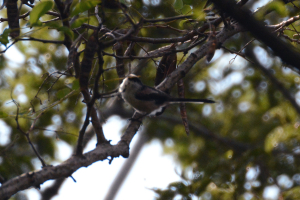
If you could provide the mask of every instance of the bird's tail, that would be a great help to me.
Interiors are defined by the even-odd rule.
[[[170,104],[175,103],[200,103],[198,104],[207,103],[215,103],[215,101],[207,99],[195,99],[179,98],[173,98],[169,100],[169,103],[172,103]]]

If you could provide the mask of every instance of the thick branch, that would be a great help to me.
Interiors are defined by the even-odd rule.
[[[56,179],[54,183],[41,192],[41,200],[49,200],[53,197],[57,195],[61,186],[67,178],[63,177],[61,178]],[[83,145],[84,149],[86,146],[91,140],[95,134],[95,133],[92,127],[90,127],[86,132],[84,136]],[[73,151],[74,155],[76,153],[76,149],[74,149]]]
[[[113,158],[114,157],[120,157],[118,156],[128,157],[129,153],[129,147],[124,143],[120,143],[116,145],[102,144],[97,146],[95,150],[91,151],[80,156],[74,156],[57,166],[48,166],[38,171],[26,173],[14,178],[7,181],[0,187],[0,200],[6,199],[10,197],[14,194],[21,190],[27,189],[31,187],[37,187],[41,184],[48,180],[55,179],[63,177],[67,177],[82,167],[86,167],[92,164],[97,161],[101,161],[105,160],[109,157]]]
[[[248,55],[250,59],[254,61],[255,64],[254,65],[264,73],[264,75],[268,77],[272,83],[283,95],[291,104],[297,112],[299,115],[300,113],[300,108],[295,99],[285,87],[282,83],[278,81],[276,77],[266,68],[262,65],[261,65],[254,54],[253,49],[254,48],[247,50],[247,57]]]
[[[89,117],[90,119],[90,115],[92,119],[92,123],[97,136],[97,144],[99,144],[103,142],[107,142],[104,136],[102,126],[98,117],[97,114],[95,107],[94,108],[95,97],[91,98],[88,90],[89,76],[92,66],[94,54],[98,47],[97,42],[97,31],[94,31],[94,32],[90,37],[86,46],[84,57],[82,61],[81,68],[81,70],[79,80],[81,91],[82,95],[83,93],[84,100],[87,104],[87,111],[85,120],[83,125],[79,133],[79,137],[78,139],[76,155],[80,155],[82,153],[83,149],[82,143],[84,134],[86,129],[90,122]],[[96,80],[97,82],[98,81],[103,71],[102,67],[103,63],[103,60],[99,58],[99,66],[100,66],[98,75],[97,75]],[[95,91],[98,91],[98,85],[96,81],[95,85],[96,88]]]
[[[69,9],[65,11],[65,5],[62,1],[58,0],[54,0],[56,5],[59,10],[61,19],[62,19],[62,22],[64,26],[69,27],[69,23],[68,19],[69,15]],[[65,38],[64,43],[68,50],[71,48],[72,42],[70,37],[66,34],[65,33]]]
[[[177,81],[185,76],[194,65],[194,64],[206,55],[210,47],[212,42],[208,42],[204,44],[199,48],[199,49],[189,55],[185,61],[173,72],[169,75],[166,78],[161,84],[156,87],[162,91],[166,91],[170,89]],[[243,31],[242,27],[238,26],[234,27],[233,26],[231,30],[225,29],[223,29],[218,35],[217,33],[216,39],[218,43],[223,43],[228,39],[237,33]]]
[[[264,43],[271,48],[274,52],[276,54],[285,62],[290,65],[291,65],[300,70],[300,53],[291,45],[284,42],[275,36],[277,35],[271,33],[269,29],[265,27],[264,23],[255,20],[250,11],[243,8],[236,6],[233,0],[221,0],[223,1],[216,0],[212,0],[216,6],[218,6],[221,10],[225,12],[232,17],[237,21],[249,31],[258,39]]]

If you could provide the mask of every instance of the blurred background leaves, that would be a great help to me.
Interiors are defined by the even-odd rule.
[[[164,146],[166,153],[171,154],[182,167],[182,171],[178,172],[183,181],[170,184],[167,189],[153,189],[158,195],[157,199],[193,199],[200,197],[204,199],[259,199],[268,197],[267,189],[273,188],[273,193],[279,192],[275,198],[298,199],[300,180],[299,168],[300,160],[299,114],[271,80],[256,66],[242,58],[228,52],[224,48],[216,51],[214,58],[210,63],[200,60],[184,78],[186,98],[211,98],[217,102],[213,105],[186,105],[191,134],[187,137],[181,121],[178,106],[174,105],[168,107],[163,115],[157,118],[146,118],[143,124],[144,132],[152,139],[159,139]],[[0,174],[6,180],[40,167],[36,162],[36,156],[28,144],[26,139],[17,129],[15,118],[17,109],[12,99],[19,103],[19,124],[23,130],[28,130],[33,120],[39,113],[44,112],[30,135],[32,142],[48,164],[56,161],[57,141],[62,140],[74,147],[85,115],[86,108],[79,93],[79,86],[74,77],[59,74],[67,70],[67,60],[68,52],[63,44],[32,41],[18,41],[13,47],[0,55],[0,85],[1,89],[0,102],[1,131],[0,140]],[[71,6],[71,16],[78,16],[69,28],[63,28],[61,21],[46,22],[56,17],[44,14],[52,8],[53,1],[43,1],[38,5],[45,6],[44,12],[34,8],[29,19],[20,20],[21,37],[28,36],[41,39],[63,41],[64,33],[76,38],[81,33],[85,39],[92,33],[86,27],[80,28],[85,23],[97,26],[94,8],[97,4],[105,14],[103,19],[107,28],[127,29],[131,26],[119,8],[113,9],[101,6],[100,1],[74,2]],[[205,23],[203,8],[207,1],[172,0],[164,1],[131,0],[122,2],[128,6],[128,12],[135,23],[142,16],[149,19],[164,18],[185,14],[192,15],[192,20],[183,19],[169,22],[165,24],[174,28],[188,31],[201,26]],[[300,75],[284,64],[262,42],[254,41],[247,51],[252,51],[258,60],[286,89],[300,105]],[[299,2],[285,4],[279,0],[263,7],[255,17],[269,25],[277,24],[291,17],[299,14]],[[116,62],[113,57],[104,56],[104,83],[100,84],[102,92],[108,92],[118,87],[118,77],[115,68]],[[183,34],[173,30],[156,26],[141,28],[138,37],[168,38],[181,36]],[[160,57],[149,61],[140,71],[141,80],[146,84],[153,87],[157,67]],[[223,44],[228,49],[239,51],[253,38],[247,32],[237,34]],[[165,46],[165,44],[140,43],[133,48],[136,55],[145,55],[144,50],[150,51]],[[1,39],[2,49],[9,45],[8,40],[9,31],[7,22],[3,21],[1,25]],[[284,33],[291,37],[300,28],[297,20],[293,25],[287,27]],[[97,102],[98,109],[102,112],[109,108],[108,103],[110,99]],[[266,1],[250,1],[246,6],[251,9]],[[186,58],[184,53],[177,53],[178,66]],[[126,60],[125,64],[135,66],[139,60]],[[20,15],[32,10],[23,4]],[[17,51],[16,57],[6,55],[7,51]],[[103,50],[112,54],[112,46]],[[298,43],[284,39],[298,48]],[[6,9],[2,9],[1,15],[6,17]],[[79,46],[79,52],[85,48],[84,43]],[[133,111],[130,107],[124,106],[127,112]],[[175,88],[170,94],[176,96],[177,92]],[[40,11],[34,19],[34,10]],[[222,29],[222,25],[216,28],[218,32]],[[94,71],[90,84],[93,85]],[[58,11],[55,5],[51,11]],[[52,72],[53,76],[47,78]]]

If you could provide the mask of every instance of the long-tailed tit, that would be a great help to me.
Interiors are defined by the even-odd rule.
[[[138,112],[144,115],[152,115],[156,116],[162,113],[168,104],[179,103],[215,103],[214,101],[206,99],[193,99],[179,98],[175,98],[171,96],[166,93],[154,88],[144,85],[138,77],[134,74],[130,74],[129,76],[124,79],[119,88],[119,92],[124,100],[128,103]]]

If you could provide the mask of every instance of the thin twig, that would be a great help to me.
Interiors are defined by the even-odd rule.
[[[39,39],[31,37],[27,37],[29,38],[20,38],[17,40],[24,41],[36,41],[44,43],[49,43],[60,44],[64,44],[64,41],[49,40]]]
[[[21,128],[19,124],[18,118],[19,116],[19,106],[17,102],[13,99],[11,100],[13,101],[17,108],[17,113],[15,119],[15,120],[17,124],[17,128],[26,138],[31,147],[38,158],[41,162],[43,167],[47,166],[46,165],[45,161],[42,158],[35,147],[31,141],[29,134],[32,130],[33,129],[35,124],[37,120],[38,119],[40,118],[43,113],[43,112],[39,114],[33,122],[30,128],[27,132],[24,132]]]
[[[1,51],[0,52],[1,53],[5,53],[10,47],[14,45],[17,41],[15,40],[13,43],[8,46],[5,50]]]
[[[28,15],[29,17],[30,11],[29,11],[25,13],[24,14],[19,16],[19,19],[23,19],[27,17]],[[8,18],[0,18],[0,22],[8,21]]]
[[[166,18],[158,19],[143,19],[145,23],[150,23],[163,22],[167,22],[176,20],[181,19],[191,18],[193,16],[189,15],[186,15],[182,16],[178,16]]]
[[[186,48],[178,50],[168,50],[161,52],[156,53],[158,54],[147,56],[119,56],[114,54],[108,53],[103,51],[103,55],[106,55],[115,57],[119,59],[145,59],[161,57],[164,55],[166,55],[178,52],[186,52],[202,43],[207,39],[205,38],[202,39],[190,46]]]

